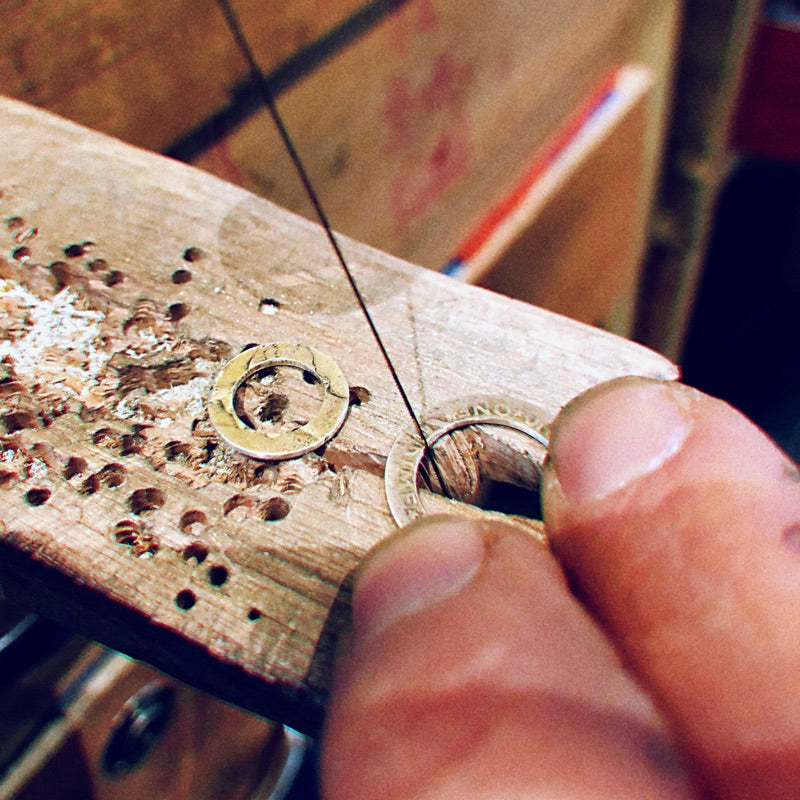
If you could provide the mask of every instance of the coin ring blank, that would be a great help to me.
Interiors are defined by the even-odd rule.
[[[284,460],[294,458],[321,447],[337,433],[345,420],[349,406],[349,384],[339,366],[327,355],[304,345],[293,343],[272,343],[247,349],[229,361],[218,376],[209,396],[208,407],[210,420],[220,437],[234,449],[258,460]],[[234,411],[234,400],[237,390],[247,379],[260,370],[279,366],[291,366],[314,374],[323,388],[323,399],[320,411],[309,422],[288,433],[270,434],[253,430]]]
[[[421,426],[431,447],[444,436],[456,430],[476,424],[496,425],[517,430],[542,444],[545,448],[549,447],[549,428],[543,411],[532,405],[516,403],[512,404],[499,398],[488,397],[473,399],[459,403],[429,417]],[[403,431],[396,439],[388,456],[384,473],[386,499],[395,522],[402,527],[422,517],[425,513],[417,487],[417,474],[425,452],[425,446],[416,429],[410,428]],[[442,422],[436,427],[431,426]]]

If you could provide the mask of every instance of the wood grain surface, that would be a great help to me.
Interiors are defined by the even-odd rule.
[[[323,713],[335,641],[347,619],[349,579],[364,552],[395,529],[384,495],[382,469],[393,440],[409,422],[397,390],[319,227],[199,170],[135,149],[12,100],[0,101],[0,287],[0,447],[0,579],[7,591],[80,631],[224,699],[307,731],[316,729]],[[416,412],[423,418],[433,408],[486,393],[537,404],[549,419],[573,396],[599,381],[630,372],[673,379],[677,370],[662,357],[612,335],[481,289],[464,285],[341,237],[343,249]],[[205,401],[214,377],[227,360],[251,343],[300,342],[325,352],[337,362],[350,382],[352,403],[343,428],[324,450],[280,463],[258,462],[225,448],[209,423]],[[241,400],[241,412],[257,426],[298,424],[313,406],[315,387],[289,368],[254,381]],[[504,471],[524,473],[532,457],[524,442],[493,449],[477,434],[460,450],[466,461],[454,474],[470,472],[469,458],[506,451]],[[428,509],[481,514],[477,508],[424,492]]]

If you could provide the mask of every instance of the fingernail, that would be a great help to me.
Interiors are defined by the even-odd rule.
[[[380,544],[363,562],[355,578],[353,602],[353,632],[357,638],[374,635],[401,618],[418,612],[460,591],[476,573],[484,557],[485,547],[478,523],[459,518],[431,517],[402,530]]]
[[[600,499],[657,470],[681,449],[691,427],[690,407],[692,392],[678,384],[641,378],[627,377],[608,382],[590,390],[566,406],[553,424],[550,443],[550,461],[564,498],[573,503]]]

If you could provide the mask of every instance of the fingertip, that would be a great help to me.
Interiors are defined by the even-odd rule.
[[[672,745],[647,700],[624,672],[608,642],[571,595],[556,561],[540,541],[517,527],[491,520],[432,518],[392,536],[369,555],[354,582],[353,634],[339,660],[326,725],[321,778],[328,797],[507,797],[552,796],[552,792],[600,798],[683,797],[676,789],[684,774],[653,762],[647,742],[659,741],[670,751]]]
[[[355,576],[353,602],[353,635],[358,638],[366,638],[380,632],[400,618],[418,612],[460,590],[476,573],[484,557],[485,547],[479,523],[460,517],[435,516],[424,519],[398,532],[382,542],[366,557]]]
[[[679,484],[726,482],[775,483],[797,469],[767,436],[740,412],[723,402],[683,384],[633,376],[628,376],[597,385],[567,404],[552,424],[549,456],[543,476],[541,493],[543,513],[549,538],[557,539],[572,520],[616,513],[627,503],[660,502],[665,494],[673,494]]]
[[[596,386],[574,400],[564,408],[553,423],[551,431],[548,486],[554,489],[556,482],[565,503],[578,504],[599,500],[657,470],[680,451],[692,427],[692,406],[694,392],[681,385],[633,376],[628,376]]]

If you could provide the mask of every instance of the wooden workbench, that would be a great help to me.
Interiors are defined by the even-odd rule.
[[[347,618],[348,579],[364,552],[395,528],[384,497],[382,469],[390,446],[409,421],[395,386],[319,227],[198,170],[121,143],[8,99],[0,103],[0,313],[2,320],[0,395],[0,579],[7,591],[74,628],[239,705],[310,731],[317,726],[323,711],[335,638]],[[549,419],[574,395],[600,381],[629,372],[671,379],[677,372],[667,360],[630,342],[523,303],[463,285],[342,237],[342,247],[413,405],[421,418],[440,405],[487,393],[538,405]],[[225,361],[250,343],[297,341],[322,350],[337,362],[351,384],[351,405],[344,427],[325,449],[279,463],[260,462],[227,449],[208,422],[206,394]],[[536,458],[523,442],[492,450],[486,435],[471,435],[457,448],[466,462],[454,477],[470,472],[470,459],[490,474],[493,453],[502,452],[504,478],[534,474]],[[252,416],[283,423],[313,402],[314,386],[283,376],[287,387],[276,408],[276,389],[257,387],[244,402]],[[473,507],[428,494],[427,508],[482,514]]]

